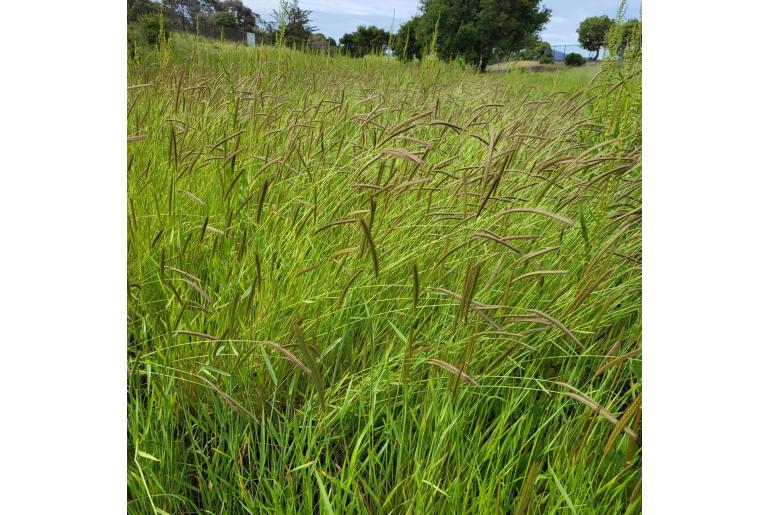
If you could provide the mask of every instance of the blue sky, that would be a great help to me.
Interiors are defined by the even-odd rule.
[[[372,0],[298,0],[301,8],[311,10],[311,21],[319,31],[338,40],[344,33],[353,32],[358,25],[375,25],[389,30],[395,14],[395,29],[417,13],[420,2],[416,0],[392,0],[387,2]],[[551,9],[551,20],[540,36],[550,44],[573,44],[577,42],[576,30],[580,22],[588,16],[607,15],[614,19],[620,0],[543,0],[542,5]],[[279,0],[243,0],[245,4],[261,15],[264,19],[269,20],[273,9],[277,9]],[[629,0],[627,4],[626,17],[639,17],[641,0]]]

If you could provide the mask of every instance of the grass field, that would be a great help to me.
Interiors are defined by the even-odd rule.
[[[404,64],[380,56],[353,60],[269,47],[253,48],[174,35],[169,45],[128,58],[128,354],[128,512],[133,513],[640,513],[641,507],[641,81],[639,59],[550,73],[474,73],[457,64],[432,61]]]

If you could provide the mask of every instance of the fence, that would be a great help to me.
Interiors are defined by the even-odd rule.
[[[551,45],[551,47],[554,61],[563,61],[565,56],[570,53],[576,53],[581,55],[587,59],[593,59],[597,52],[587,50],[576,44],[566,44],[564,45]],[[606,50],[603,46],[599,53],[599,59],[603,59],[606,52]]]
[[[164,12],[166,26],[169,31],[183,32],[195,34],[205,37],[215,39],[224,39],[230,41],[247,43],[247,34],[253,34],[254,38],[249,38],[249,44],[252,40],[256,45],[267,43],[267,36],[264,34],[259,34],[248,33],[238,28],[221,26],[213,23],[207,19],[201,16],[196,19],[182,14],[177,11],[169,10]]]

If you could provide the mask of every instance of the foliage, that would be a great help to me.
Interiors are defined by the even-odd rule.
[[[553,57],[553,53],[551,45],[545,41],[536,40],[530,44],[527,48],[521,50],[514,55],[516,59],[521,60],[538,61],[543,58]]]
[[[279,0],[279,9],[272,12],[273,21],[270,28],[274,29],[274,43],[277,47],[282,48],[286,45],[286,36],[287,14],[289,6],[288,0]]]
[[[262,21],[260,16],[252,11],[249,7],[244,5],[242,1],[238,0],[227,0],[217,2],[216,6],[216,10],[220,12],[225,12],[230,14],[236,19],[238,27],[247,32],[257,32],[259,25]]]
[[[353,57],[362,57],[367,54],[382,52],[390,40],[391,35],[383,29],[373,26],[359,26],[355,32],[343,35],[340,39],[340,45],[343,46],[346,53]]]
[[[280,12],[273,11],[273,22],[265,23],[259,14],[253,11],[240,0],[168,0],[164,2],[166,20],[172,30],[197,33],[200,25],[200,35],[213,37],[211,28],[238,29],[228,33],[233,40],[246,31],[256,33],[258,41],[300,47],[307,45],[310,50],[321,51],[337,47],[337,41],[322,34],[314,34],[315,28],[310,22],[311,11],[300,8],[297,0],[281,2]],[[133,53],[133,48],[139,43],[143,44],[148,38],[157,44],[156,32],[160,22],[148,18],[144,24],[149,24],[144,30],[137,22],[140,17],[160,13],[160,4],[149,0],[128,0],[127,9],[129,28],[129,51]],[[372,27],[365,28],[365,34],[356,36],[353,41],[353,52],[362,56],[370,46],[381,48],[379,33],[371,33]],[[386,33],[386,40],[392,36]]]
[[[275,22],[279,27],[283,26],[283,36],[285,44],[292,47],[300,47],[306,43],[316,29],[310,22],[310,17],[311,11],[301,9],[298,4],[298,0],[294,0],[291,4],[285,3],[279,11],[273,11],[273,18]]]
[[[552,55],[542,55],[538,60],[539,65],[540,64],[553,64],[554,60]]]
[[[609,17],[605,16],[596,16],[587,18],[581,22],[577,30],[579,43],[585,49],[596,53],[594,59],[598,58],[599,51],[605,45],[607,34],[613,24]]]
[[[327,51],[328,49],[336,46],[336,41],[332,38],[328,38],[319,32],[318,34],[311,35],[307,42],[309,50],[320,52]]]
[[[261,17],[247,6],[240,0],[226,0],[222,1],[210,0],[164,0],[164,4],[167,14],[173,17],[184,31],[193,31],[200,19],[207,20],[214,25],[221,27],[234,28],[250,32],[258,32],[263,24]],[[231,17],[235,20],[235,24],[231,22]]]
[[[401,60],[406,61],[413,59],[422,59],[422,49],[418,41],[423,40],[423,36],[420,31],[422,27],[420,16],[416,16],[405,23],[401,25],[393,40],[394,52]]]
[[[637,19],[631,19],[621,25],[621,29],[617,52],[622,56],[628,46],[632,46],[641,45],[641,22]]]
[[[584,57],[580,54],[572,52],[574,53],[569,53],[565,55],[564,60],[565,65],[570,66],[580,66],[584,65],[586,61]]]
[[[238,21],[233,13],[229,12],[224,12],[220,11],[215,13],[211,18],[212,22],[217,26],[233,28],[238,28],[239,26]]]
[[[623,60],[606,60],[593,84],[585,67],[545,73],[476,74],[457,65],[429,60],[406,64],[379,57],[360,59],[206,41],[182,34],[173,40],[171,62],[161,67],[155,49],[128,63],[126,205],[128,513],[627,513],[641,513],[641,137],[639,52],[629,46]]]
[[[142,37],[145,42],[150,45],[155,46],[160,42],[160,35],[162,27],[162,19],[160,14],[149,14],[140,17],[138,21]]]
[[[194,28],[196,19],[200,16],[206,17],[214,13],[215,9],[215,2],[211,1],[195,0],[165,0],[162,2],[165,15],[178,22],[182,30],[186,31],[190,31]]]
[[[508,0],[504,2],[498,2],[494,0],[470,0],[462,2],[451,0],[423,0],[420,22],[421,27],[419,44],[425,49],[430,47],[430,38],[436,37],[436,50],[440,58],[445,60],[460,57],[467,63],[477,66],[480,71],[484,72],[494,49],[506,52],[515,52],[525,47],[550,19],[550,9],[540,9],[540,0]]]
[[[127,20],[129,23],[138,21],[142,17],[147,15],[156,14],[159,12],[159,5],[151,0],[127,0]]]
[[[607,37],[607,54],[602,63],[602,71],[599,77],[599,94],[596,102],[591,103],[591,109],[595,119],[603,121],[604,132],[596,136],[617,141],[616,146],[623,149],[641,148],[642,74],[642,22],[634,20],[627,24],[623,22],[627,2],[623,0],[618,10],[617,17]]]

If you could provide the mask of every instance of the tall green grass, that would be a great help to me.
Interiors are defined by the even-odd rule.
[[[432,61],[404,64],[382,57],[359,59],[306,54],[283,48],[249,48],[174,34],[166,50],[137,52],[129,62],[128,127],[128,512],[135,513],[632,513],[641,512],[641,197],[639,89],[615,63],[582,83],[538,85],[517,74],[476,74],[458,65]]]

